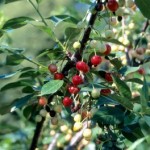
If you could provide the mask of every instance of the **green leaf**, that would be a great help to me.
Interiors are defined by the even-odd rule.
[[[128,98],[129,100],[133,98],[132,97],[130,89],[126,83],[119,78],[114,76],[113,75],[113,80],[115,83],[118,89],[121,96],[124,97]]]
[[[19,87],[24,86],[31,86],[33,84],[31,80],[22,80],[15,82],[6,84],[6,85],[2,87],[0,91],[2,91],[10,89]]]
[[[18,1],[23,1],[21,0],[5,0],[5,4]]]
[[[33,93],[34,91],[32,87],[31,86],[27,86],[23,88],[22,91],[24,93]]]
[[[122,63],[120,62],[122,61],[117,58],[114,58],[110,60],[110,63],[114,65],[114,68],[115,66],[118,71],[121,67],[123,67]]]
[[[116,39],[110,39],[102,37],[97,37],[93,39],[102,41],[107,42],[108,42],[119,45],[125,46],[125,45]]]
[[[75,18],[71,16],[67,15],[55,15],[57,16],[52,16],[45,19],[50,19],[55,25],[56,27],[59,23],[63,22],[67,22],[75,24],[79,23],[77,22],[79,21]]]
[[[144,117],[145,121],[150,128],[150,116],[146,116],[146,114]]]
[[[101,124],[112,125],[116,124],[120,124],[123,120],[124,119],[124,115],[123,111],[117,108],[113,107],[101,107],[93,116],[93,120]]]
[[[9,20],[4,23],[6,24],[4,24],[2,29],[5,30],[12,29],[16,29],[26,25],[27,24],[31,21],[34,21],[34,19],[27,17],[17,17],[19,18],[14,18]]]
[[[36,0],[36,1],[38,4],[42,2],[42,0]]]
[[[63,80],[52,80],[50,81],[43,86],[41,90],[41,95],[40,93],[41,97],[43,95],[49,94],[52,94],[56,92],[60,89],[64,82]]]
[[[28,120],[30,117],[32,112],[33,106],[31,105],[27,106],[23,109],[23,114]]]
[[[131,100],[126,97],[124,97],[116,95],[111,95],[111,98],[118,102],[127,109],[130,110],[134,109],[133,108],[133,104],[129,101]]]
[[[77,28],[76,28],[68,27],[70,28],[66,28],[65,33],[65,39],[73,40],[74,39],[80,34],[81,30]]]
[[[141,92],[141,104],[144,112],[144,109],[146,109],[148,100],[149,100],[149,95],[148,86],[145,78],[144,76],[144,81],[143,86]]]
[[[12,65],[10,66],[15,65],[19,65],[24,59],[22,56],[18,55],[14,55],[16,54],[12,55],[8,55],[6,58],[6,65]]]
[[[2,30],[0,30],[0,37],[2,37],[4,33],[4,31]]]
[[[36,27],[42,31],[48,34],[50,38],[55,40],[55,36],[54,33],[50,27],[44,26],[34,26]]]
[[[144,135],[145,136],[149,136],[150,130],[150,128],[146,122],[144,118],[142,118],[139,120],[139,124],[141,128],[141,130]],[[147,139],[147,142],[150,143],[150,139]]]
[[[141,138],[135,141],[128,149],[129,150],[136,150],[137,147],[143,142],[147,139],[150,138],[150,136],[146,136],[146,137]]]
[[[143,81],[141,79],[135,78],[131,78],[133,79],[124,80],[127,82],[132,82],[140,84],[143,84]]]
[[[18,108],[20,108],[24,106],[33,96],[33,94],[29,94],[31,95],[27,95],[23,97],[17,99],[13,102],[12,107],[10,111],[12,112],[16,110]]]
[[[139,71],[137,70],[141,67],[132,67],[128,66],[126,71],[124,75],[126,76],[127,75],[131,73],[133,73],[137,71]]]
[[[135,3],[140,10],[144,16],[145,17],[149,19],[150,19],[150,11],[149,7],[150,5],[150,1],[148,0],[135,0]]]
[[[108,104],[117,105],[119,103],[117,102],[113,99],[110,97],[101,95],[98,100],[97,103],[97,105],[101,106],[100,105]]]

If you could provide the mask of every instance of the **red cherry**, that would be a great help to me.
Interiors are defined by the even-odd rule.
[[[142,75],[146,74],[145,73],[145,72],[144,68],[139,68],[138,73]]]
[[[101,89],[100,93],[103,95],[107,96],[108,95],[112,92],[111,91],[110,89]]]
[[[54,75],[54,79],[57,80],[62,80],[64,77],[65,76],[61,73],[55,73]]]
[[[72,82],[74,85],[78,85],[84,82],[83,81],[83,80],[81,76],[77,75],[76,75],[72,77]]]
[[[76,69],[80,71],[84,71],[82,72],[87,73],[89,71],[89,67],[85,62],[81,61],[80,61],[76,63]]]
[[[49,71],[52,73],[58,72],[57,71],[57,66],[54,64],[50,64],[48,67]]]
[[[100,56],[96,55],[91,58],[91,63],[94,65],[98,65],[102,62],[102,58]]]
[[[63,105],[66,107],[72,106],[70,105],[73,103],[72,99],[68,97],[64,97],[63,101]]]
[[[117,1],[115,0],[108,0],[107,6],[110,11],[114,12],[118,9],[119,5]]]
[[[105,80],[109,82],[113,82],[113,80],[111,74],[112,73],[105,73]]]
[[[40,97],[38,104],[42,106],[47,105],[48,101],[46,97]]]
[[[111,51],[111,46],[108,44],[106,44],[106,51],[104,53],[105,55],[109,55]]]
[[[73,85],[71,85],[68,89],[68,91],[72,94],[77,94],[80,90],[77,86]]]

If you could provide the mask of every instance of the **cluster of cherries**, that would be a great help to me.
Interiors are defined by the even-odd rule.
[[[67,89],[70,94],[72,94],[76,95],[80,90],[81,89],[77,86],[84,83],[84,74],[88,73],[90,69],[89,64],[83,61],[77,61],[76,64],[76,70],[80,73],[75,75],[72,78],[72,83],[67,86]],[[48,67],[49,71],[54,75],[54,79],[57,80],[61,80],[65,77],[64,76],[62,73],[58,73],[57,70],[57,66],[54,64],[50,64]],[[102,61],[102,57],[96,54],[90,58],[90,62],[94,67],[100,65]],[[65,107],[69,107],[73,104],[73,100],[70,97],[66,96],[63,100],[62,102]],[[106,55],[110,54],[111,50],[111,49],[110,45],[106,44],[106,48],[103,54]],[[113,82],[112,81],[111,73],[106,73],[105,76],[105,80],[109,82]],[[107,95],[111,92],[110,89],[102,89],[101,92],[101,94]],[[76,49],[80,48],[80,46],[81,46],[79,42],[75,42],[73,46]],[[95,99],[97,97],[93,96],[96,95],[96,92],[92,91],[92,95]],[[78,43],[78,47],[77,45]]]

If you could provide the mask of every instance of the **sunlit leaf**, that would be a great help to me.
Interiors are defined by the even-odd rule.
[[[41,94],[40,95],[52,94],[56,92],[60,89],[64,82],[62,81],[64,80],[52,80],[47,83],[45,84],[44,85],[41,90]]]

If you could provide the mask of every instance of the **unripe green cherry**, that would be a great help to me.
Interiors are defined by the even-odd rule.
[[[92,48],[96,48],[96,46],[98,42],[99,41],[93,40],[91,40],[89,44],[90,47]]]
[[[43,117],[45,117],[47,113],[47,111],[45,109],[41,109],[39,114]]]
[[[36,122],[40,122],[42,120],[42,116],[40,115],[36,115],[35,120]]]
[[[80,49],[81,47],[81,43],[79,41],[75,41],[77,42],[74,42],[73,47],[75,49]]]
[[[94,98],[98,98],[100,95],[100,91],[96,89],[93,89],[91,93],[92,97]]]
[[[100,42],[98,42],[96,46],[100,53],[104,53],[106,50],[106,45]]]
[[[105,37],[108,38],[113,38],[114,37],[114,33],[113,30],[106,30],[105,33]]]

